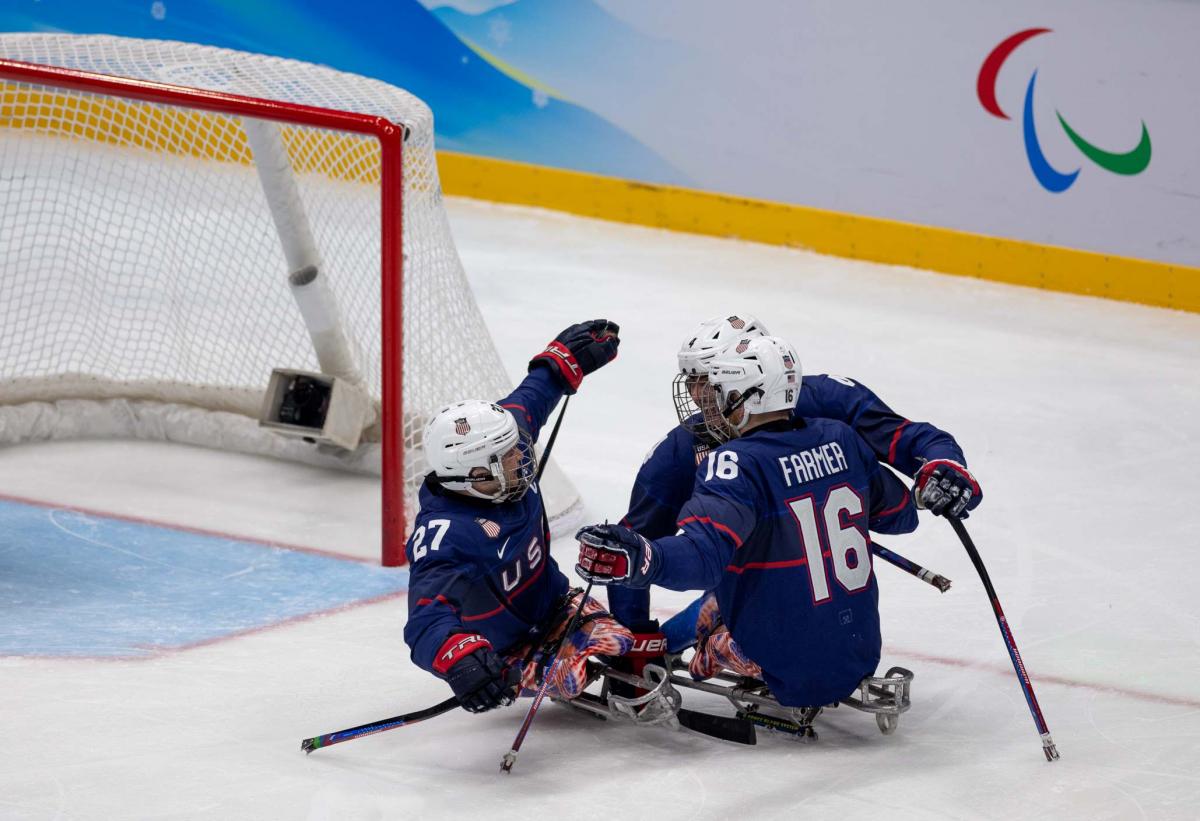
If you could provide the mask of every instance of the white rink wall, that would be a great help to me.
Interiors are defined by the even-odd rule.
[[[708,189],[1022,240],[1193,266],[1200,264],[1200,155],[1193,148],[1200,110],[1191,86],[1200,72],[1200,5],[1172,0],[1012,0],[1002,3],[954,0],[849,3],[826,0],[789,4],[766,2],[600,0],[603,7],[629,24],[698,55],[679,84],[659,83],[636,99],[646,122],[638,134]],[[1056,118],[1059,113],[1089,142],[1113,154],[1134,150],[1145,123],[1153,156],[1144,172],[1129,177],[1104,171],[1074,146]],[[1037,72],[1032,121],[1048,163],[1063,173],[1081,171],[1073,187],[1051,194],[1034,177],[1023,140],[1023,102],[1032,72]],[[1006,121],[986,112],[977,93],[977,81],[987,55],[1010,35],[1033,28],[1051,29],[1019,46],[1002,64],[991,85]],[[622,90],[613,89],[605,102],[615,106]]]
[[[1200,5],[1182,0],[907,0],[808,0],[786,3],[775,0],[399,0],[346,9],[330,4],[231,4],[214,0],[130,4],[40,3],[24,0],[0,6],[0,30],[63,31],[197,42],[302,59],[389,82],[415,93],[434,110],[440,149],[870,216],[1194,267],[1200,264],[1200,154],[1194,148],[1200,113],[1193,85],[1200,72]],[[1111,173],[1086,156],[1058,122],[1058,114],[1099,151],[1123,155],[1137,147],[1144,123],[1151,147],[1150,163],[1135,173]],[[1029,119],[1047,163],[1062,174],[1081,173],[1070,189],[1054,194],[1037,182],[1024,137],[1023,99],[1035,70],[1037,82]],[[986,111],[976,87],[986,59],[1007,37],[1031,29],[1049,29],[1013,50],[986,82],[1006,120]]]

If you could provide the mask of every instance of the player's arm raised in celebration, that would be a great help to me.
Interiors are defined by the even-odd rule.
[[[542,427],[564,394],[575,394],[584,376],[595,371],[615,358],[619,345],[619,326],[603,318],[573,325],[563,331],[529,362],[529,373],[510,394],[497,402],[499,406],[509,411],[532,441],[537,441]]]

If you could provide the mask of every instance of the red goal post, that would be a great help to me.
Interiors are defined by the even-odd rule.
[[[0,443],[81,436],[157,438],[256,453],[382,475],[382,561],[398,566],[425,466],[419,443],[425,420],[441,405],[467,397],[499,398],[510,384],[476,306],[453,244],[438,185],[431,113],[419,99],[386,83],[300,62],[192,44],[101,36],[0,34],[0,161],[19,170],[0,191],[0,252],[7,237],[21,253],[0,254],[0,275],[9,287],[0,303]],[[259,427],[269,375],[273,369],[353,377],[342,382],[361,385],[368,411],[347,450],[305,443]],[[578,496],[552,465],[543,487],[553,527],[579,512]],[[306,259],[331,302],[305,305],[294,277]],[[331,317],[337,344],[330,350],[317,326]],[[280,210],[275,201],[280,185],[296,202]],[[149,424],[131,433],[125,422],[134,417]],[[13,422],[1,415],[33,409]],[[183,428],[161,432],[183,418]]]

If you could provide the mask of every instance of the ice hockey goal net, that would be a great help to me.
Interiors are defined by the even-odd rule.
[[[466,397],[497,398],[510,390],[507,378],[470,291],[450,233],[436,171],[432,113],[418,98],[386,83],[300,62],[197,45],[99,36],[2,34],[0,43],[0,443],[70,437],[157,437],[382,474],[384,564],[402,563],[405,533],[424,468],[419,437],[429,413],[443,403]],[[345,346],[375,411],[356,450],[338,452],[261,430],[256,422],[272,368],[320,371],[313,330],[288,289],[297,254],[313,257],[335,302]],[[268,205],[266,163],[282,170],[299,206],[282,214]],[[545,490],[552,517],[574,511],[578,497],[563,476],[548,473]],[[307,225],[287,227],[290,212]]]

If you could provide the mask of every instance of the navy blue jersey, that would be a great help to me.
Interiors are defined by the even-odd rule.
[[[966,466],[967,462],[955,439],[949,434],[928,423],[911,421],[897,414],[865,386],[840,376],[804,375],[794,415],[798,417],[833,419],[849,425],[866,442],[876,459],[911,477],[918,471],[923,460],[950,459]],[[674,532],[680,508],[691,495],[696,465],[696,438],[682,426],[676,426],[650,451],[635,479],[628,511],[620,522],[652,540]]]
[[[482,634],[499,653],[532,639],[552,614],[558,599],[568,591],[568,581],[549,554],[549,534],[544,528],[543,503],[537,483],[518,501],[499,504],[447,491],[427,480],[420,492],[420,510],[405,550],[410,567],[409,616],[403,633],[414,663],[431,672],[437,650],[450,635],[462,632]],[[562,388],[547,368],[535,368],[510,395],[497,403],[509,411],[534,440],[562,395]]]
[[[881,646],[877,588],[869,546],[868,528],[889,534],[914,530],[918,517],[907,488],[895,475],[881,467],[872,449],[848,425],[823,418],[774,423],[713,450],[696,469],[695,490],[680,512],[679,533],[653,542],[662,562],[653,582],[668,589],[715,591],[723,620],[746,655],[762,667],[765,681],[783,705],[814,706],[832,703],[850,694],[863,677],[875,673]]]
[[[922,460],[945,458],[967,465],[965,458],[953,436],[928,423],[911,421],[897,414],[867,387],[845,377],[805,374],[794,413],[796,417],[833,419],[851,426],[867,444],[876,459],[911,477],[919,470]],[[620,522],[651,540],[674,533],[682,506],[692,495],[697,458],[697,441],[694,435],[682,426],[675,426],[648,454],[635,479],[628,510]],[[626,625],[649,617],[649,592],[613,586],[608,592],[612,613]]]

